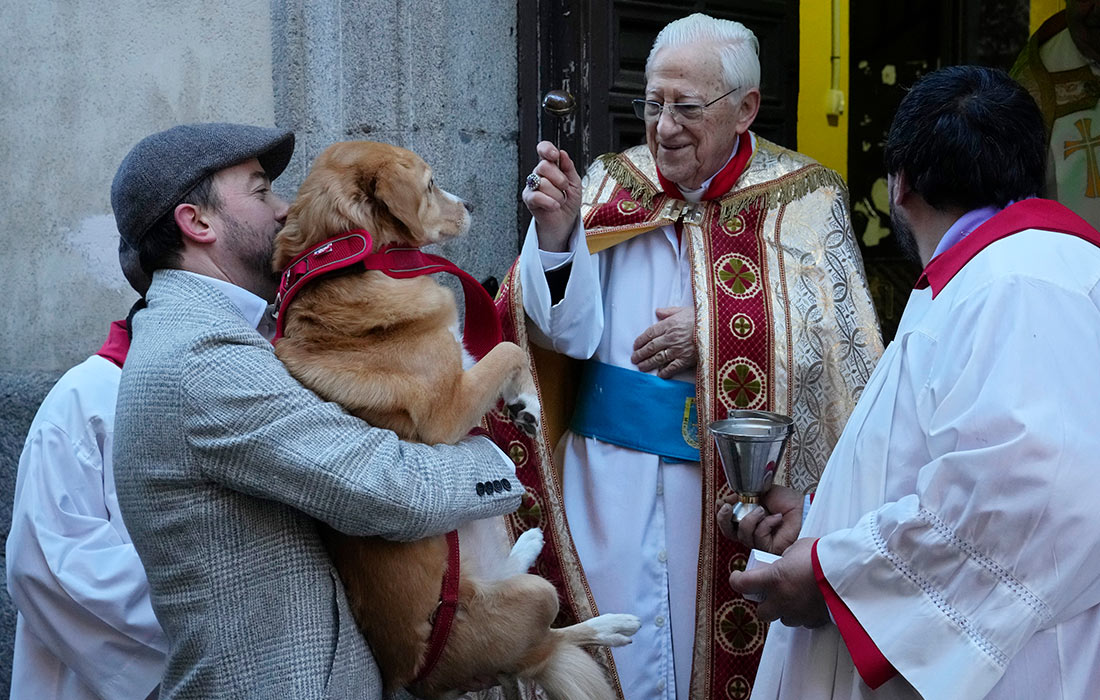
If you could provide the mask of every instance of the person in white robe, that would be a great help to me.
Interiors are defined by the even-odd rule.
[[[532,506],[525,526],[540,525],[549,538],[539,570],[560,585],[564,612],[631,612],[644,621],[629,646],[614,649],[613,679],[627,700],[710,700],[749,690],[766,629],[754,616],[753,607],[724,586],[729,569],[744,565],[744,552],[715,535],[713,511],[727,488],[704,426],[733,408],[771,408],[797,416],[798,444],[782,467],[787,483],[812,487],[881,350],[880,336],[846,206],[846,188],[837,173],[749,132],[760,103],[758,42],[742,24],[695,14],[670,23],[657,37],[646,66],[646,97],[635,101],[635,114],[646,123],[647,145],[600,157],[581,179],[568,155],[546,141],[538,145],[540,160],[522,195],[533,216],[516,268],[500,292],[517,342],[579,361],[599,380],[581,380],[533,362],[546,410],[548,394],[563,385],[581,386],[568,429],[531,445],[510,434],[497,441],[515,457]],[[532,455],[546,449],[556,452],[534,469]],[[638,392],[661,394],[623,409]]]
[[[1100,530],[1096,526],[1100,440],[1094,412],[1100,377],[1100,233],[1060,203],[1031,197],[1042,188],[1045,143],[1041,115],[1024,89],[999,70],[960,66],[935,71],[916,83],[899,108],[885,146],[895,226],[926,266],[905,310],[896,339],[888,346],[837,444],[797,539],[775,563],[730,575],[735,590],[765,596],[758,612],[772,624],[753,699],[942,698],[1093,698],[1100,683]],[[778,487],[764,499],[773,516],[759,510],[742,520],[737,535],[747,543],[766,548],[781,518],[787,526],[801,519],[800,495]]]
[[[18,468],[11,527],[6,544],[7,586],[17,611],[10,698],[39,698],[139,700],[156,695],[165,664],[166,640],[152,609],[147,576],[122,518],[115,489],[112,455],[115,407],[122,367],[129,344],[128,321],[113,322],[107,339],[100,351],[64,374],[45,398],[30,427]],[[139,266],[134,248],[120,246],[121,267],[136,292],[142,295],[150,283]]]

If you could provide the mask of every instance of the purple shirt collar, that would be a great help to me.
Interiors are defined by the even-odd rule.
[[[963,239],[973,231],[1002,210],[1002,208],[994,206],[989,206],[972,210],[963,215],[945,232],[932,257],[935,258]]]

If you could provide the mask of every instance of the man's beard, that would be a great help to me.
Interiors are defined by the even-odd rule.
[[[911,226],[901,213],[897,211],[891,201],[890,210],[891,225],[898,247],[906,259],[923,267],[918,246]]]
[[[228,247],[236,254],[247,269],[255,272],[259,278],[269,281],[274,281],[277,285],[280,275],[273,268],[273,259],[275,243],[275,235],[278,229],[269,236],[265,232],[256,230],[250,229],[232,216],[222,215],[228,227]]]

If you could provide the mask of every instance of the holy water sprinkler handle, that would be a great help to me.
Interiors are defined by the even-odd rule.
[[[562,122],[570,116],[576,110],[576,103],[574,97],[567,91],[560,89],[555,89],[546,93],[542,103],[543,110],[555,119],[556,133],[555,147],[559,149],[558,164],[560,168],[560,147]]]
[[[573,112],[576,107],[575,101],[572,95],[564,90],[556,89],[548,92],[545,96],[542,105],[544,110],[555,117],[564,118]]]

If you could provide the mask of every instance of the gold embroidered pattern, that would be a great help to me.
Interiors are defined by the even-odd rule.
[[[636,201],[625,199],[618,202],[617,207],[618,211],[624,215],[628,215],[632,214],[638,210],[640,206]]]
[[[763,370],[752,360],[743,357],[732,360],[725,365],[720,373],[720,400],[729,410],[750,409],[757,409],[763,406],[767,395],[767,384]]]
[[[760,274],[758,266],[744,256],[736,253],[732,253],[720,258],[716,264],[716,285],[725,292],[735,298],[741,299],[750,297],[756,294],[760,288]]]
[[[718,641],[722,648],[732,655],[744,655],[753,653],[762,646],[767,625],[758,620],[745,602],[738,600],[728,602],[721,607],[717,614]]]
[[[612,153],[599,156],[598,161],[604,165],[608,175],[620,185],[628,190],[633,198],[647,208],[651,206],[653,199],[657,192],[657,188],[653,185],[652,181],[648,181],[635,169],[631,166],[630,161],[621,155]]]
[[[743,217],[739,214],[732,217],[725,219],[722,224],[723,230],[730,235],[739,235],[745,230],[745,222]]]

